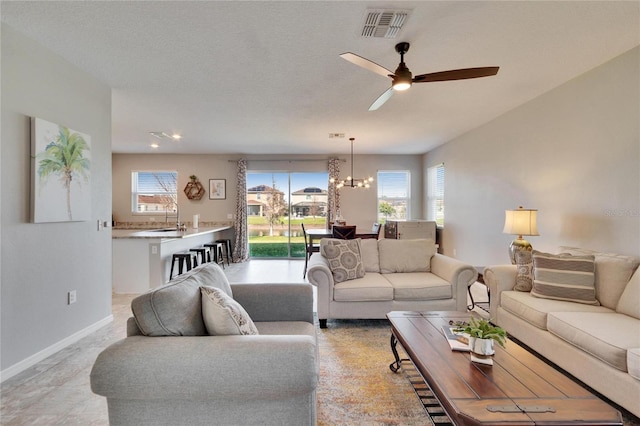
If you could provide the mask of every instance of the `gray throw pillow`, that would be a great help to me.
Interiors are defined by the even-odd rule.
[[[348,240],[324,238],[321,241],[321,255],[327,259],[335,283],[339,283],[345,281],[364,277],[365,273],[361,255],[359,239]]]
[[[534,277],[533,270],[533,257],[531,251],[516,251],[515,256],[517,272],[514,289],[515,291],[529,292],[532,290]]]

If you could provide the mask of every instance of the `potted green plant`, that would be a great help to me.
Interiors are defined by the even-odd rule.
[[[495,326],[485,319],[477,319],[472,317],[469,322],[456,329],[456,331],[465,333],[469,335],[469,346],[472,352],[482,355],[493,355],[495,352],[493,348],[493,341],[497,342],[502,347],[504,347],[506,342],[506,331],[500,327]]]

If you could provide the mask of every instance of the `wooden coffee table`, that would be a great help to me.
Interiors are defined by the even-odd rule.
[[[400,360],[396,348],[397,342],[401,345],[452,421],[460,425],[622,425],[621,414],[596,396],[513,341],[509,340],[504,350],[497,345],[493,366],[472,363],[468,352],[452,351],[443,334],[442,327],[449,326],[449,321],[467,321],[471,314],[460,312],[392,312],[387,315],[392,327],[391,345],[396,361],[389,367],[396,372],[404,360]]]

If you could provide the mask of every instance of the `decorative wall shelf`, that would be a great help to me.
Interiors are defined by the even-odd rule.
[[[205,193],[205,189],[199,181],[198,181],[196,176],[191,176],[191,181],[187,183],[186,187],[185,187],[184,191],[188,199],[193,200],[200,200]]]

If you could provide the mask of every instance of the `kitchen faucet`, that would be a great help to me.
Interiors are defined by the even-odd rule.
[[[175,205],[176,209],[176,229],[179,230],[181,229],[180,217],[179,212],[179,208],[176,202],[172,201],[165,205],[165,223],[168,223],[168,217],[169,219],[168,210],[169,206],[174,205]]]

